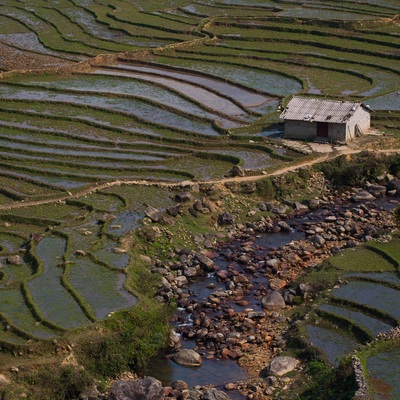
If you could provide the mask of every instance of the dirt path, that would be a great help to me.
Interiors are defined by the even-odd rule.
[[[118,180],[94,185],[79,192],[70,195],[66,195],[55,198],[24,202],[24,201],[12,204],[0,206],[0,210],[7,210],[16,209],[65,201],[69,199],[77,199],[95,192],[101,190],[116,186],[129,185],[133,185],[152,186],[168,188],[179,188],[192,185],[198,183],[223,184],[229,182],[236,182],[255,181],[270,176],[274,176],[281,175],[299,168],[309,166],[326,161],[334,159],[345,154],[357,154],[365,149],[353,149],[348,147],[342,150],[326,153],[314,159],[281,168],[273,172],[265,174],[237,177],[226,178],[214,180],[196,182],[190,181],[178,182],[174,183],[162,181],[138,180]],[[400,149],[392,149],[390,150],[376,150],[375,152],[388,154],[395,153],[400,153]]]
[[[200,182],[189,181],[173,183],[162,181],[136,180],[117,180],[101,184],[97,184],[71,195],[61,196],[55,198],[24,202],[21,202],[8,205],[1,205],[0,210],[16,209],[21,208],[46,204],[55,203],[61,201],[65,201],[69,199],[76,199],[88,195],[97,191],[116,186],[127,185],[132,185],[153,186],[169,188],[178,188],[184,186],[189,186]],[[349,148],[343,151],[327,153],[312,160],[308,160],[304,162],[282,168],[268,174],[256,175],[240,177],[225,178],[216,180],[204,181],[200,181],[203,183],[223,184],[227,182],[235,182],[252,181],[264,178],[270,176],[274,176],[281,175],[299,168],[330,160],[344,154],[354,154],[359,152],[362,150]],[[389,152],[400,152],[400,149],[396,149]]]

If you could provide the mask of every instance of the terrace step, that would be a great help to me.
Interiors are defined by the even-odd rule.
[[[370,337],[374,337],[381,332],[385,332],[391,329],[392,326],[376,318],[367,315],[361,311],[354,311],[350,309],[344,307],[340,307],[333,305],[328,304],[324,304],[320,306],[317,309],[323,312],[322,317],[326,313],[336,318],[348,320],[352,324],[370,333]]]
[[[283,139],[281,142],[283,146],[284,146],[289,149],[305,154],[312,154],[313,151],[310,145],[305,142]]]
[[[343,334],[335,328],[329,329],[322,327],[311,325],[306,325],[306,333],[309,340],[314,347],[318,348],[328,361],[333,365],[337,365],[341,358],[359,346],[359,343]]]

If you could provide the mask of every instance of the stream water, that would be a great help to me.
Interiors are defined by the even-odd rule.
[[[202,366],[197,368],[191,368],[180,366],[165,356],[159,356],[152,360],[146,373],[160,380],[164,385],[168,385],[177,380],[184,380],[191,387],[198,385],[212,384],[223,390],[226,383],[246,380],[248,376],[245,370],[237,364],[235,360],[210,358],[204,358]],[[304,233],[293,230],[288,233],[272,233],[260,235],[255,239],[254,246],[263,255],[267,254],[270,248],[277,248],[304,237]],[[190,299],[195,299],[199,302],[206,300],[211,293],[219,289],[225,290],[224,284],[218,281],[214,273],[209,275],[190,284],[185,291],[190,294]],[[254,293],[260,285],[268,285],[268,279],[261,274],[252,280],[254,291],[244,298],[249,303],[245,308],[231,302],[226,305],[240,311],[249,307],[256,311],[261,309],[260,300],[255,298]],[[220,251],[220,255],[212,261],[224,269],[228,263],[225,258],[233,249],[239,247],[241,242],[227,243]],[[191,317],[184,309],[179,309],[175,318],[177,322],[171,323],[177,331],[186,326],[192,324]],[[193,340],[183,340],[183,348],[195,349],[197,343]],[[244,398],[239,393],[230,391],[229,396],[233,399],[239,399]],[[235,268],[239,273],[244,269],[245,265],[234,263]]]
[[[247,378],[247,373],[243,368],[239,367],[235,360],[209,359],[204,357],[202,366],[197,368],[189,368],[178,365],[163,354],[152,360],[146,372],[147,375],[157,378],[166,386],[177,380],[183,380],[191,387],[198,385],[212,384],[224,391],[224,384],[231,382],[239,382]],[[294,229],[288,233],[271,233],[261,234],[256,237],[252,238],[252,246],[261,260],[269,251],[286,245],[293,241],[304,239],[305,235],[301,228],[303,222],[310,221],[316,222],[324,220],[328,212],[325,208],[314,212],[309,212],[301,218],[292,219],[287,221],[292,227],[298,227],[298,230]],[[214,274],[210,274],[206,277],[189,284],[185,291],[189,294],[191,299],[196,299],[197,302],[205,301],[211,293],[219,289],[226,290],[224,283],[219,282]],[[229,301],[226,306],[231,307],[240,312],[245,308],[251,308],[255,311],[261,310],[260,300],[254,294],[261,285],[268,286],[268,279],[259,273],[250,279],[253,286],[253,292],[246,295],[244,300],[249,303],[244,307]],[[229,261],[229,254],[234,252],[239,246],[244,245],[242,241],[225,244],[219,251],[218,255],[213,261],[224,270],[228,264],[233,264]],[[177,332],[185,330],[185,326],[192,325],[191,315],[186,313],[185,309],[179,309],[172,324]],[[387,198],[376,200],[376,208],[391,209],[396,205]],[[360,206],[357,204],[343,204],[330,207],[331,210],[341,210],[350,209]],[[183,340],[183,347],[195,349],[201,353],[202,348],[197,350],[195,340]],[[241,273],[247,265],[234,262],[235,270]],[[233,399],[239,399],[244,398],[237,392],[228,391],[229,396]]]

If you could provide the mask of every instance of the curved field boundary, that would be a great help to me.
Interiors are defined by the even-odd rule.
[[[367,248],[377,253],[387,260],[389,262],[396,268],[398,273],[400,273],[400,258],[397,257],[389,252],[384,249],[385,245],[380,246],[380,244],[375,245],[371,243],[372,244],[367,244]],[[397,243],[398,241],[400,246],[400,243],[397,239]]]
[[[150,62],[147,61],[143,64],[162,69],[168,68],[178,72],[183,72],[188,74],[193,73],[212,79],[222,80],[222,81],[257,94],[265,95],[272,98],[277,98],[278,96],[256,88],[255,87],[247,86],[243,84],[221,76],[197,70],[165,64],[156,61]],[[236,63],[232,61],[228,63],[228,64],[245,68],[246,69],[254,69],[272,73],[293,79],[303,85],[303,80],[287,73],[283,71],[279,71],[262,67],[244,65],[240,63]],[[187,59],[193,61],[198,61],[198,58],[182,57],[182,54],[186,53],[187,49],[183,46],[174,50],[181,54],[178,56],[165,53],[156,49],[154,51],[155,56],[159,56],[168,59]],[[138,65],[138,62],[134,59],[118,57],[118,60],[126,62],[132,62]],[[203,60],[207,63],[212,64],[218,63],[218,60]],[[199,54],[199,58],[201,54],[195,52],[191,53],[189,49],[189,54]],[[215,57],[217,55],[211,54]]]
[[[313,65],[308,63],[285,60],[270,59],[270,58],[253,55],[242,55],[237,57],[238,59],[248,60],[267,61],[271,63],[300,66],[304,68],[315,69],[342,73],[355,76],[366,81],[371,85],[374,83],[374,79],[362,73],[356,71],[325,66],[317,65]],[[208,58],[204,59],[204,56],[209,57],[214,57],[218,52],[215,53],[206,51],[202,52],[186,50],[179,50],[180,53],[185,54],[195,55],[201,57],[205,61],[209,60]],[[246,63],[241,64],[233,61],[229,61],[225,64],[236,65],[240,65],[250,67]],[[218,57],[222,57],[231,58],[233,55],[225,54],[218,54]],[[296,75],[292,75],[286,74],[287,77],[291,77],[293,79],[297,79]],[[277,65],[277,69],[275,72],[280,70]],[[268,69],[271,72],[275,71],[272,69]],[[282,70],[279,74],[283,75]],[[305,86],[304,82],[301,83]],[[183,57],[186,59],[189,57]],[[268,70],[264,68],[263,68],[263,70]]]
[[[365,344],[371,340],[376,336],[372,332],[363,327],[359,325],[354,321],[344,316],[339,315],[333,312],[324,310],[318,308],[316,311],[324,320],[329,321],[334,325],[339,327],[345,331],[353,335],[359,343]]]
[[[215,121],[210,117],[205,117],[197,115],[157,101],[157,100],[137,95],[133,95],[103,91],[102,92],[96,91],[49,87],[44,85],[36,84],[25,84],[1,81],[0,84],[18,88],[41,89],[39,90],[62,94],[65,93],[83,96],[96,96],[136,100],[171,112],[171,113],[187,117],[193,120],[201,122],[213,123]],[[218,113],[218,111],[212,108],[208,107],[208,111],[209,111],[225,119],[241,124],[246,124],[246,121],[231,115],[222,113]],[[176,93],[180,93],[177,90]]]
[[[377,63],[367,62],[360,60],[355,61],[353,57],[349,58],[339,58],[322,54],[319,54],[308,51],[296,53],[297,56],[301,56],[336,62],[342,62],[353,66],[361,65],[381,70],[384,70],[399,75],[400,73],[400,69],[391,67],[385,65],[381,55],[376,54]],[[250,53],[250,55],[243,55],[243,57],[248,57],[252,59],[269,60],[274,61],[270,58],[272,54],[277,56],[282,55],[293,56],[293,52],[284,50],[284,49],[278,51],[263,49],[256,49],[251,47],[237,46],[232,46],[228,44],[221,43],[217,44],[204,44],[206,47],[218,49],[223,48],[227,51],[246,51]],[[251,53],[263,54],[267,55],[264,57],[256,55],[251,55]],[[279,62],[282,59],[277,58],[275,61]],[[349,52],[349,56],[353,53]],[[382,64],[376,64],[380,62]]]
[[[328,26],[324,26],[323,24],[319,24],[319,27],[323,27],[327,30],[317,30],[312,28],[310,21],[292,20],[292,22],[285,26],[283,18],[278,19],[262,19],[260,20],[256,18],[250,19],[251,23],[233,21],[229,21],[229,19],[223,19],[215,18],[213,21],[214,26],[226,28],[239,28],[250,31],[253,30],[258,30],[298,34],[316,35],[319,38],[327,37],[331,38],[334,37],[359,42],[376,44],[396,48],[398,47],[398,43],[370,38],[373,36],[380,36],[374,32],[367,32],[353,29],[348,30],[348,34],[341,33],[339,29],[332,29]],[[386,39],[397,39],[395,35],[381,35]],[[247,39],[251,41],[256,38],[249,38],[245,36],[241,36],[237,38]],[[258,21],[265,22],[272,22],[275,24],[270,24],[254,23]],[[357,36],[362,33],[364,36]],[[299,24],[300,21],[304,24]]]
[[[68,330],[54,323],[47,320],[41,312],[36,304],[33,299],[26,283],[24,281],[21,285],[21,291],[24,298],[27,306],[34,316],[37,319],[45,326],[49,328],[54,330],[60,334],[64,333]]]
[[[364,311],[368,314],[375,316],[379,319],[386,321],[388,321],[391,325],[396,326],[400,324],[400,318],[398,319],[394,316],[387,312],[378,308],[359,302],[347,299],[336,297],[333,294],[330,300],[334,304],[338,304],[344,306],[349,306],[352,308],[357,308]]]
[[[227,119],[241,123],[246,123],[246,122],[237,117],[219,111],[214,108],[207,106],[207,104],[197,101],[183,92],[172,88],[165,84],[158,82],[152,82],[149,80],[144,78],[142,79],[138,76],[133,77],[118,75],[118,78],[123,78],[131,80],[150,83],[156,87],[162,88],[171,92],[209,112],[213,113]],[[226,95],[210,87],[196,83],[183,79],[173,78],[160,74],[150,72],[145,74],[147,75],[161,77],[165,79],[168,79],[192,85],[199,88],[206,90],[230,101],[247,113],[251,115],[256,113],[245,107],[238,101],[234,98]],[[123,68],[115,68],[102,66],[101,68],[113,71],[125,71],[133,73],[135,72],[128,69],[124,70]],[[109,74],[108,75],[106,70],[104,73],[100,73],[96,72],[95,75],[114,77],[117,75]]]

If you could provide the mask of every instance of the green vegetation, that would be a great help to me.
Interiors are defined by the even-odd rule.
[[[318,165],[316,168],[324,173],[326,177],[333,185],[336,188],[344,186],[350,187],[359,186],[368,181],[374,181],[381,174],[389,170],[389,167],[398,163],[400,159],[400,155],[394,155],[383,157],[378,154],[374,154],[369,152],[363,152],[349,159],[345,156],[341,156],[332,161]]]
[[[326,364],[327,356],[331,358],[336,345],[339,350],[349,338],[361,344],[370,342],[378,332],[383,332],[398,324],[398,298],[399,286],[392,283],[398,281],[397,275],[400,259],[398,238],[388,243],[372,242],[356,249],[349,249],[328,259],[319,270],[313,271],[301,278],[301,282],[309,284],[315,298],[313,304],[316,312],[310,313],[310,308],[302,306],[294,310],[292,318],[300,319],[309,311],[309,318],[301,322],[289,335],[291,344],[301,356],[309,359],[302,382],[297,383],[284,398],[288,398],[296,391],[300,399],[323,398],[338,398],[349,399],[354,393],[353,380],[349,357],[344,357],[341,363],[334,368]],[[374,342],[373,346],[361,347],[358,353],[361,357],[367,375],[369,374],[366,360],[375,354],[399,347],[398,343],[392,341]],[[323,335],[324,339],[320,341],[314,329],[327,329]],[[329,344],[329,331],[339,336],[338,342],[332,337],[333,342]],[[346,279],[351,280],[346,285]],[[318,347],[313,347],[310,342]]]

